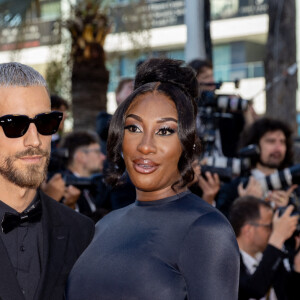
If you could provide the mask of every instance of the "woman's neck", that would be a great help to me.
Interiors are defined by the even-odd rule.
[[[136,192],[137,200],[142,201],[153,201],[170,197],[183,192],[187,190],[187,187],[180,188],[176,187],[173,190],[172,187],[167,187],[167,188],[156,191],[146,191],[140,190],[137,188],[136,187]]]

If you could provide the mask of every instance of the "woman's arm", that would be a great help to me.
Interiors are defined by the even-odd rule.
[[[197,299],[206,300],[222,299],[223,300],[233,300],[238,299],[239,265],[240,259],[237,242],[233,231],[229,223],[223,215],[217,211],[206,214],[198,218],[190,227],[181,246],[179,261],[179,268],[186,282],[187,287],[188,299],[191,300]]]

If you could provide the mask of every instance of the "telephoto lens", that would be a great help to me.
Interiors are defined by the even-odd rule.
[[[230,181],[236,176],[238,176],[249,170],[250,170],[250,160],[247,158],[232,158],[217,156],[209,156],[205,158],[205,164],[201,164],[201,171],[203,176],[205,176],[205,172],[208,171],[212,173],[217,173],[219,176],[221,181],[226,182]]]
[[[276,171],[276,172],[259,180],[264,192],[268,190],[275,190],[284,189],[292,185],[293,184],[300,184],[300,163],[289,168],[286,168],[280,171]]]
[[[217,106],[225,111],[237,112],[241,112],[245,111],[248,107],[248,105],[249,101],[241,98],[235,95],[217,95]]]

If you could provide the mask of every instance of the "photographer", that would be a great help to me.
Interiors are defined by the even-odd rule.
[[[201,161],[195,160],[193,164],[194,164],[194,168],[195,176],[193,184],[190,186],[190,190],[195,194],[199,196],[211,205],[215,205],[215,198],[220,188],[220,182],[218,174],[212,174],[209,172],[205,172],[205,177],[201,175],[201,171],[200,162]],[[200,89],[201,93],[207,91],[213,91],[217,88],[214,82],[212,62],[205,60],[196,59],[191,61],[188,65],[193,68],[196,73],[196,77],[199,84]],[[219,131],[216,131],[216,143],[221,148],[220,142]],[[201,122],[199,114],[198,113],[197,123]],[[203,160],[201,163],[206,163]]]
[[[293,161],[292,144],[291,136],[292,132],[288,125],[281,121],[264,117],[254,122],[243,134],[241,140],[241,147],[252,144],[258,145],[261,154],[251,157],[251,170],[249,176],[240,176],[234,179],[231,183],[223,185],[219,193],[217,200],[217,206],[226,216],[233,201],[240,196],[250,195],[265,199],[270,202],[273,206],[278,207],[286,206],[289,202],[297,185],[292,185],[283,190],[263,190],[260,181],[266,176],[273,174],[278,171],[291,166]]]
[[[107,113],[106,111],[101,111],[98,115],[96,121],[96,130],[99,136],[100,140],[101,149],[104,154],[106,154],[106,146],[108,134],[109,125],[112,117],[112,115]],[[117,87],[115,91],[116,99],[116,103],[118,107],[132,92],[133,90],[133,79],[128,77],[120,79],[120,80]]]
[[[65,120],[67,117],[67,112],[69,109],[69,105],[67,101],[61,97],[57,95],[52,95],[50,96],[51,104],[51,110],[54,111],[59,111],[63,113],[63,118],[61,122],[59,127],[58,132],[52,135],[51,144],[51,150],[56,149],[61,139],[62,133],[63,135],[64,125]]]
[[[255,197],[250,196],[246,196],[237,199],[231,207],[229,219],[236,235],[240,250],[241,257],[239,291],[239,300],[254,299],[270,299],[285,300],[300,299],[300,290],[298,287],[300,280],[300,255],[299,251],[291,255],[285,251],[284,242],[291,237],[295,231],[299,219],[299,215],[291,215],[294,206],[288,206],[280,218],[277,210],[274,215],[271,205],[265,201]],[[296,248],[299,250],[299,236],[296,236]]]
[[[197,118],[199,133],[201,135],[209,135],[209,142],[204,141],[204,151],[210,152],[209,155],[214,155],[230,157],[236,157],[237,153],[237,147],[240,135],[243,129],[254,121],[257,117],[251,103],[244,100],[242,101],[247,103],[247,109],[230,109],[224,113],[220,113],[218,109],[215,106],[216,98],[213,102],[211,98],[216,96],[215,90],[220,88],[221,84],[220,82],[215,82],[213,74],[213,67],[211,61],[196,59],[190,62],[189,66],[193,68],[196,74],[200,89],[200,94],[197,100],[198,110],[198,118]],[[227,100],[232,96],[228,95]],[[207,131],[201,133],[202,130]]]
[[[206,164],[205,157],[209,156],[214,157],[235,157],[237,154],[237,146],[240,134],[245,126],[253,122],[256,115],[251,105],[245,100],[238,99],[247,105],[247,109],[241,110],[237,106],[235,110],[231,108],[224,113],[222,108],[218,108],[215,90],[220,87],[220,83],[215,82],[213,74],[213,67],[211,61],[196,59],[189,63],[189,66],[193,68],[196,74],[200,89],[200,94],[197,100],[198,109],[197,122],[198,134],[203,143],[203,153],[201,161],[201,166]],[[213,173],[207,171],[195,178],[195,182],[190,188],[192,192],[198,195],[211,204],[215,205],[215,201],[220,188],[220,178],[217,173]],[[224,97],[227,101],[232,100],[230,95]]]
[[[80,189],[72,185],[67,185],[64,179],[68,176],[72,178],[87,178],[95,174],[102,172],[103,164],[105,157],[101,150],[97,134],[89,131],[75,131],[65,136],[60,144],[60,148],[66,149],[68,153],[68,156],[65,170],[59,170],[48,182],[45,192],[50,191],[56,194],[55,198],[63,202],[63,203],[79,212],[89,216],[95,220],[97,220],[99,211],[97,209],[96,199],[99,195],[101,187],[101,179],[99,179],[99,187],[95,188],[86,188]]]

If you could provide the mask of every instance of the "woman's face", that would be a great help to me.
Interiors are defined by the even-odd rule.
[[[125,164],[131,179],[137,190],[137,195],[139,200],[153,200],[175,195],[171,187],[173,183],[180,179],[180,174],[178,170],[178,162],[182,152],[181,144],[178,135],[178,114],[174,102],[164,95],[156,92],[152,93],[149,92],[136,98],[130,106],[126,113],[123,145],[122,145]]]

